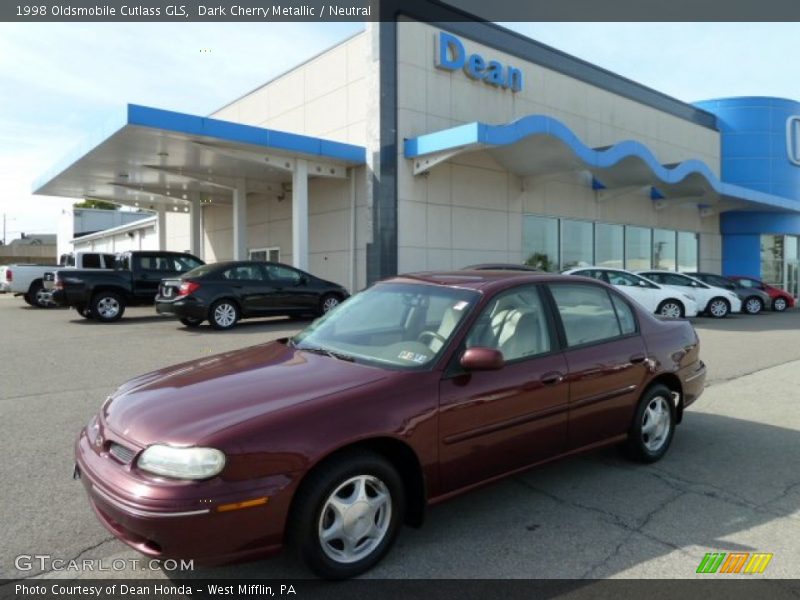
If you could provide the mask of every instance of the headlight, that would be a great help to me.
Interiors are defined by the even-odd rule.
[[[142,453],[137,462],[137,466],[143,470],[155,474],[178,479],[206,479],[218,474],[223,468],[225,464],[225,454],[216,449],[199,447],[180,448],[158,444],[149,447]]]

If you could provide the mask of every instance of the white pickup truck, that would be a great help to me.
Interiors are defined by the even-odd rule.
[[[116,255],[93,252],[80,252],[73,254],[61,256],[61,265],[16,264],[0,266],[0,293],[11,293],[17,296],[22,296],[26,303],[35,307],[46,308],[52,306],[51,297],[51,291],[45,288],[45,276],[60,268],[113,268]]]

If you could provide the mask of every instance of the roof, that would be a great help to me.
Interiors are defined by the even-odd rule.
[[[457,270],[455,271],[432,271],[409,273],[383,280],[383,282],[394,282],[425,283],[446,286],[472,289],[479,291],[487,291],[492,289],[505,287],[508,283],[516,283],[550,281],[574,281],[575,277],[546,272],[515,271],[505,270]]]
[[[653,202],[657,209],[693,202],[701,209],[800,212],[800,205],[794,200],[721,181],[707,164],[700,160],[692,159],[674,164],[661,164],[650,149],[639,141],[627,140],[610,146],[594,148],[585,145],[572,130],[558,120],[545,115],[530,115],[505,124],[493,125],[477,121],[405,140],[404,151],[406,158],[413,160],[414,174],[420,174],[457,155],[482,150],[487,152],[509,171],[523,177],[534,177],[567,171],[584,171],[589,175],[587,185],[600,194],[608,193],[613,197],[615,190],[642,190],[643,196]]]
[[[366,149],[360,146],[200,116],[130,104],[33,183],[33,193],[63,197],[101,199],[130,206],[185,205],[193,196],[205,201],[230,202],[232,185],[244,180],[249,190],[265,190],[273,183],[279,190],[282,183],[291,181],[294,160],[301,158],[309,160],[309,177],[342,177],[345,168],[366,163]]]

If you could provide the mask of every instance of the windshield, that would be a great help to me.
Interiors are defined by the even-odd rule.
[[[474,291],[433,285],[396,283],[383,283],[374,286],[352,297],[291,339],[295,347],[357,362],[406,369],[417,369],[430,366],[447,345],[458,327],[480,296]]]

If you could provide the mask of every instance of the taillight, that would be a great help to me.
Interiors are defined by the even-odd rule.
[[[200,284],[196,282],[190,281],[186,281],[181,283],[178,292],[178,296],[183,296],[188,295],[194,292],[200,288]]]
[[[13,274],[11,269],[9,267],[6,271],[6,276],[7,282],[12,282],[13,280]]]

